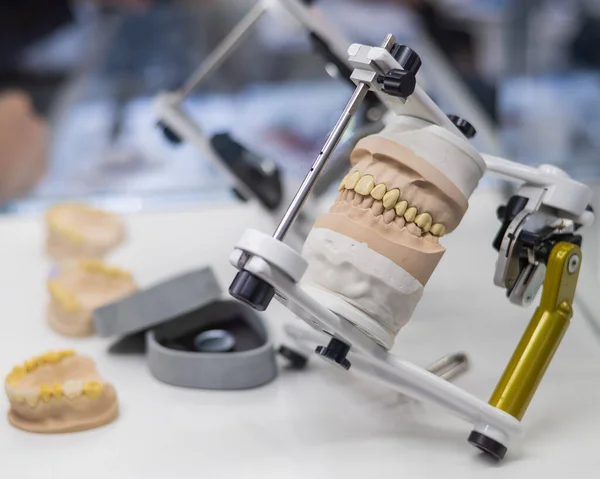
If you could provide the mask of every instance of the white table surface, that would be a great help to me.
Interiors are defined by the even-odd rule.
[[[525,418],[526,436],[520,445],[513,445],[501,466],[493,464],[465,442],[471,427],[435,407],[410,401],[375,384],[338,371],[317,359],[306,372],[282,371],[278,379],[265,387],[243,392],[222,392],[179,389],[160,383],[150,376],[143,356],[109,356],[109,340],[97,338],[74,340],[58,336],[45,325],[44,308],[47,300],[44,281],[49,266],[42,253],[43,229],[39,219],[6,218],[0,221],[0,374],[6,374],[14,364],[52,348],[73,347],[96,358],[101,374],[116,385],[120,396],[121,416],[115,423],[100,429],[75,434],[46,436],[25,433],[0,422],[0,478],[164,479],[169,478],[335,478],[384,476],[401,478],[538,477],[599,477],[600,469],[600,341],[578,310],[567,334]],[[511,306],[492,281],[495,254],[490,244],[499,224],[495,220],[496,199],[490,193],[478,193],[460,229],[443,240],[449,250],[435,273],[413,319],[401,333],[394,349],[403,357],[423,365],[448,352],[465,350],[472,360],[472,370],[455,382],[483,399],[488,398],[533,310]],[[225,289],[235,272],[226,261],[231,247],[245,228],[258,221],[256,211],[244,205],[205,210],[127,216],[130,241],[111,257],[112,262],[132,271],[142,287],[195,266],[211,264]],[[275,301],[267,313],[276,332],[283,321],[294,318]],[[1,396],[0,409],[8,409],[8,400]]]

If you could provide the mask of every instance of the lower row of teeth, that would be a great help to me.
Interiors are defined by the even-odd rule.
[[[59,303],[66,311],[73,312],[79,310],[81,305],[75,294],[70,291],[57,280],[51,279],[47,281],[48,291],[53,299]],[[119,268],[107,266],[98,260],[90,259],[83,259],[78,261],[79,267],[87,273],[104,275],[113,279],[120,279],[131,280],[131,274]]]
[[[72,400],[80,396],[84,396],[90,399],[96,399],[101,395],[104,387],[103,383],[95,381],[69,380],[63,383],[43,384],[36,388],[24,389],[20,389],[16,387],[17,383],[41,366],[48,364],[56,364],[65,358],[73,356],[75,352],[71,350],[49,352],[26,361],[23,365],[15,366],[6,378],[5,385],[7,395],[10,400],[20,403],[27,403],[33,408],[41,401],[48,403],[53,400],[58,401],[64,398]]]
[[[340,184],[338,191],[343,192],[347,191],[352,192],[359,196],[360,200],[364,197],[370,197],[374,200],[382,202],[381,209],[385,219],[387,214],[389,224],[396,217],[403,218],[406,224],[415,224],[422,233],[428,233],[438,238],[444,236],[446,230],[445,225],[438,223],[434,223],[432,216],[426,212],[418,213],[418,208],[401,199],[401,191],[398,187],[388,190],[384,183],[375,184],[375,178],[371,175],[365,175],[361,177],[360,172],[355,172],[346,176]]]

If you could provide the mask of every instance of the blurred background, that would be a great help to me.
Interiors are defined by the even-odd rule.
[[[28,0],[0,8],[0,89],[0,197],[4,213],[37,211],[63,199],[84,198],[117,211],[134,211],[203,202],[235,201],[229,181],[192,144],[171,145],[158,127],[152,99],[160,92],[179,88],[218,43],[252,7],[256,0],[94,0],[52,1]],[[389,31],[422,55],[424,65],[420,74],[422,85],[446,112],[463,115],[481,128],[468,114],[476,111],[486,130],[476,140],[480,149],[529,164],[554,163],[577,178],[593,181],[600,176],[600,74],[600,0],[317,0],[314,7],[353,42],[378,44]],[[251,150],[278,163],[290,185],[301,181],[351,93],[349,85],[330,77],[304,32],[293,31],[265,15],[237,52],[186,101],[186,108],[207,133],[230,132]]]

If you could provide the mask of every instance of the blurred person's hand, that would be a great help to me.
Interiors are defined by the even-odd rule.
[[[46,124],[33,110],[30,100],[25,94],[18,92],[7,92],[0,95],[0,203],[27,193],[34,187],[44,174],[46,169],[48,138]]]

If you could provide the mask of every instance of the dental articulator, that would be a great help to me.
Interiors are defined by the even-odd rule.
[[[384,384],[408,397],[435,404],[473,425],[468,441],[491,456],[502,460],[513,440],[522,433],[521,420],[573,316],[573,301],[581,264],[579,227],[590,225],[595,217],[589,205],[593,192],[552,165],[535,168],[478,152],[467,140],[477,133],[467,120],[444,114],[415,80],[422,61],[414,51],[388,35],[381,46],[351,45],[348,51],[355,91],[272,236],[247,229],[230,256],[230,261],[239,271],[230,287],[230,295],[259,311],[265,310],[274,297],[316,331],[289,324],[285,330],[301,351],[313,350],[316,355],[345,371],[353,371]],[[493,283],[505,289],[510,303],[528,307],[543,285],[540,301],[488,403],[447,381],[440,371],[423,369],[389,352],[399,331],[409,320],[422,295],[423,289],[445,251],[440,239],[457,227],[468,207],[468,200],[486,171],[519,183],[519,191],[497,210],[502,224],[492,244],[499,253]],[[380,132],[361,139],[351,153],[351,169],[339,185],[339,194],[328,212],[319,216],[303,244],[302,254],[283,242],[295,222],[322,171],[368,92],[374,92],[394,115]]]

